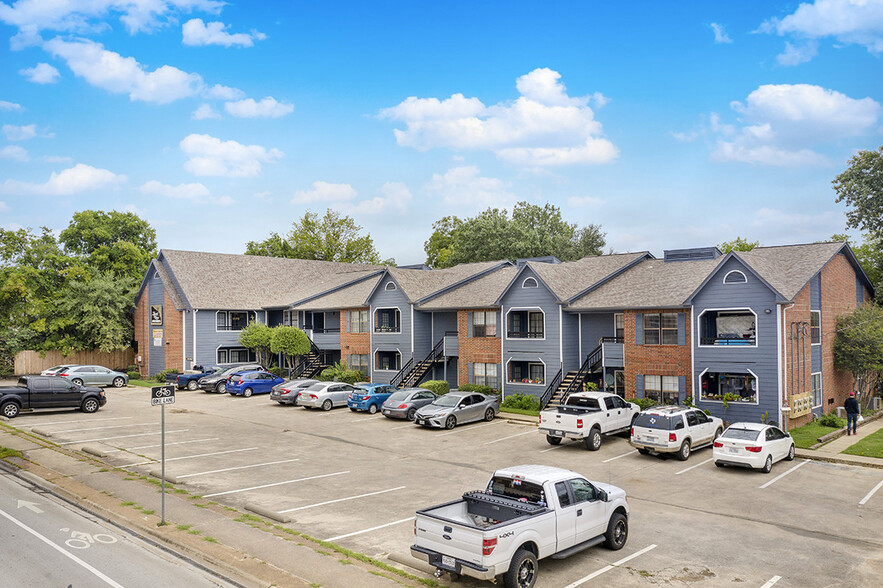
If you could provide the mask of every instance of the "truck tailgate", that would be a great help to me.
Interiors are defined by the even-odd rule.
[[[481,530],[471,528],[418,513],[416,517],[416,530],[415,545],[479,565],[482,563],[482,553],[484,534]]]
[[[539,428],[543,431],[553,435],[560,436],[565,432],[576,433],[588,433],[589,429],[586,424],[593,413],[589,412],[582,414],[578,414],[574,412],[554,410],[542,411],[540,418]]]

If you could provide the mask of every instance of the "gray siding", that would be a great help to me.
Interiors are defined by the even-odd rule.
[[[603,365],[606,367],[624,367],[624,344],[620,343],[605,343],[603,350]]]
[[[579,336],[579,315],[565,312],[561,316],[562,326],[561,324],[562,334],[563,366],[564,372],[571,370],[578,370],[582,363],[584,358],[580,356],[580,350],[578,342]],[[554,376],[558,369],[556,368],[547,375],[547,380]]]
[[[615,336],[614,313],[584,313],[580,315],[581,325],[581,344],[583,357],[588,356],[599,344],[600,337],[611,337]],[[565,347],[567,344],[567,339],[565,339]]]
[[[197,328],[195,333],[196,339],[196,354],[193,359],[196,364],[217,363],[217,351],[218,347],[233,348],[240,348],[239,339],[240,331],[220,331],[216,330],[217,319],[216,310],[205,309],[197,311],[196,318]],[[256,317],[259,322],[264,322],[265,315],[263,311],[257,310]],[[191,346],[187,356],[193,356]],[[189,330],[192,326],[192,316],[191,321],[188,325]]]
[[[196,362],[193,351],[193,337],[194,333],[193,316],[193,311],[186,310],[182,312],[184,336],[184,347],[185,369],[192,369],[193,365],[199,365],[199,362]]]
[[[163,310],[163,319],[164,323],[161,327],[151,324],[148,312],[148,335],[146,343],[149,347],[148,370],[151,375],[155,374],[165,369],[165,351],[166,335],[165,324],[167,320],[166,314],[174,309],[164,309]],[[158,276],[154,279],[155,270],[151,270],[151,276],[148,288],[148,301],[150,306],[157,305],[164,305],[165,291],[164,285],[162,281]],[[162,329],[163,335],[160,345],[154,345],[153,331],[156,329]]]
[[[426,357],[433,347],[442,337],[444,333],[434,334],[432,330],[433,324],[431,313],[414,310],[413,315],[414,351],[415,361],[419,361]],[[411,312],[411,308],[410,304],[407,308],[407,312]]]
[[[386,290],[386,284],[396,282],[387,275],[379,284],[369,303],[371,314],[371,329],[375,327],[375,313],[378,308],[398,308],[400,312],[400,321],[401,329],[399,333],[388,333],[372,332],[371,336],[372,346],[372,366],[371,382],[388,383],[397,371],[379,371],[374,369],[375,365],[376,351],[399,351],[401,355],[401,365],[403,366],[412,358],[411,339],[411,320],[410,303],[400,288],[393,290]]]

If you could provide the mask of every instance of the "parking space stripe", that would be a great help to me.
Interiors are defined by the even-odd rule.
[[[781,576],[773,576],[769,581],[764,584],[761,588],[770,588],[775,584],[781,579]]]
[[[380,418],[386,418],[381,415],[377,415],[379,416],[373,416],[365,418],[362,418],[350,421],[352,423],[371,421],[376,420]]]
[[[417,426],[412,422],[409,422],[409,424],[394,427],[390,430],[396,430],[405,428]]]
[[[440,437],[462,432],[464,431],[468,431],[483,427],[488,426],[494,425],[496,423],[484,423],[486,424],[478,425],[474,426],[444,433],[437,435]]]
[[[574,588],[581,585],[590,580],[627,562],[657,547],[656,543],[651,545],[643,549],[612,564],[608,565],[585,577],[580,579],[573,583],[568,585],[566,588]]]
[[[811,460],[807,459],[802,462],[798,464],[766,483],[760,486],[759,488],[763,489],[771,485],[804,465]]]
[[[529,434],[536,434],[536,431],[532,430],[523,432],[498,439],[484,443],[483,445],[488,445],[516,437]]]
[[[161,447],[161,444],[151,444],[153,445],[142,446],[138,446],[130,448],[119,448],[112,450],[108,450],[107,453],[119,452],[126,451],[134,451],[134,450],[150,448]],[[209,438],[207,439],[201,439],[168,443],[166,443],[166,446],[174,445],[187,444],[210,441],[214,441],[220,438]]]
[[[201,454],[171,458],[168,458],[164,461],[177,461],[186,459],[190,459],[202,457],[206,457],[232,453],[256,450],[261,448],[255,447],[247,448],[223,451]],[[152,459],[147,461],[130,464],[122,467],[130,467],[158,463],[159,459]]]
[[[324,541],[332,542],[341,539],[365,533],[380,529],[398,524],[405,522],[414,520],[416,517],[411,517],[404,519],[385,524],[355,532],[326,539]]]
[[[44,423],[38,423],[25,425],[23,428],[31,427],[30,428],[37,426],[38,427],[61,424],[76,424],[81,423],[101,421],[121,420],[131,419],[135,417],[109,417],[111,418],[95,419],[83,419],[68,421],[60,421]]]
[[[561,448],[562,447],[569,446],[581,443],[580,441],[572,441],[568,443],[562,443],[560,444],[540,451],[540,453],[544,453],[550,451]]]
[[[349,474],[351,471],[342,471],[329,474],[318,475],[314,476],[280,482],[251,487],[216,493],[203,495],[204,498],[225,495],[247,491],[260,489],[304,481],[340,475]]]
[[[386,493],[407,488],[404,486],[398,487],[349,497],[323,502],[290,509],[278,511],[280,514],[284,514],[288,513],[325,505],[335,503]]]
[[[152,432],[136,434],[118,436],[83,440],[71,441],[61,443],[58,445],[66,445],[80,443],[85,443],[103,441],[116,439],[136,437],[153,435],[157,435],[161,434],[161,430],[160,431]],[[189,432],[189,429],[178,430],[166,431],[166,434],[185,432]]]
[[[699,467],[713,461],[713,457],[692,466],[686,468],[675,473],[677,474],[674,475],[679,475],[686,472]]]
[[[867,503],[870,498],[883,486],[883,481],[880,481],[859,503],[859,505],[863,505]]]
[[[602,461],[602,463],[607,463],[614,460],[619,459],[623,457],[637,453],[637,450],[633,450],[626,453]]]
[[[228,468],[209,471],[175,476],[178,479],[187,478],[202,475],[232,471],[251,468],[299,461],[299,458],[256,464]]]
[[[118,428],[132,427],[143,426],[155,426],[155,423],[138,423],[134,424],[116,425],[98,427],[85,428],[77,429],[72,429],[56,431],[52,431],[53,435],[57,434],[75,432],[80,432],[98,430]]]

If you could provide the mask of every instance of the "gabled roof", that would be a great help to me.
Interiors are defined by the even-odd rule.
[[[417,305],[420,310],[450,310],[474,308],[490,308],[498,306],[497,300],[515,276],[518,270],[513,266],[506,266],[494,272],[487,274],[459,287],[452,289]]]
[[[297,310],[315,311],[360,308],[367,307],[367,301],[381,279],[383,272],[378,271],[364,279],[318,295],[293,304],[291,308]]]
[[[431,270],[421,270],[397,268],[387,268],[386,273],[394,279],[400,289],[411,303],[416,303],[460,284],[465,284],[484,274],[506,266],[512,265],[507,261],[487,261],[461,264],[453,267]]]

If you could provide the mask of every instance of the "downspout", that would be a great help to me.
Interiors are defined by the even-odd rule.
[[[197,337],[196,320],[196,316],[198,312],[198,309],[193,309],[193,361],[196,361],[196,353]],[[217,361],[217,354],[216,356],[213,361]]]
[[[501,362],[500,366],[501,368],[500,379],[501,401],[505,401],[505,383],[508,375],[505,372],[505,368],[506,364],[504,354],[504,344],[507,333],[508,323],[505,312],[505,306],[501,303],[501,329],[498,330],[501,332],[500,340],[501,338]]]
[[[698,396],[696,391],[697,389],[697,382],[695,373],[695,333],[698,332],[698,318],[697,320],[696,329],[691,324],[690,335],[690,339],[689,343],[690,347],[691,363],[691,374],[690,383],[691,381],[692,402],[694,406],[698,406],[697,401]],[[693,317],[695,317],[694,307],[691,303],[690,312],[690,323],[692,323]]]
[[[786,423],[785,413],[790,413],[790,405],[786,405],[788,401],[789,387],[788,389],[787,375],[791,374],[781,373],[782,384],[784,388],[782,396],[782,401],[779,408],[780,412],[780,419],[783,431],[788,432],[788,427]],[[784,328],[787,323],[787,311],[796,304],[792,303],[784,308],[779,307],[781,310],[782,321],[780,334],[783,347],[783,355],[787,357],[788,351],[788,343],[784,333]],[[782,354],[779,358],[780,365],[784,365],[787,373],[787,364],[783,362]]]
[[[561,304],[559,304],[559,369],[563,371],[563,359],[564,361],[563,352],[563,308]]]
[[[186,359],[186,310],[181,310],[182,316],[182,369],[186,371],[187,370]]]

